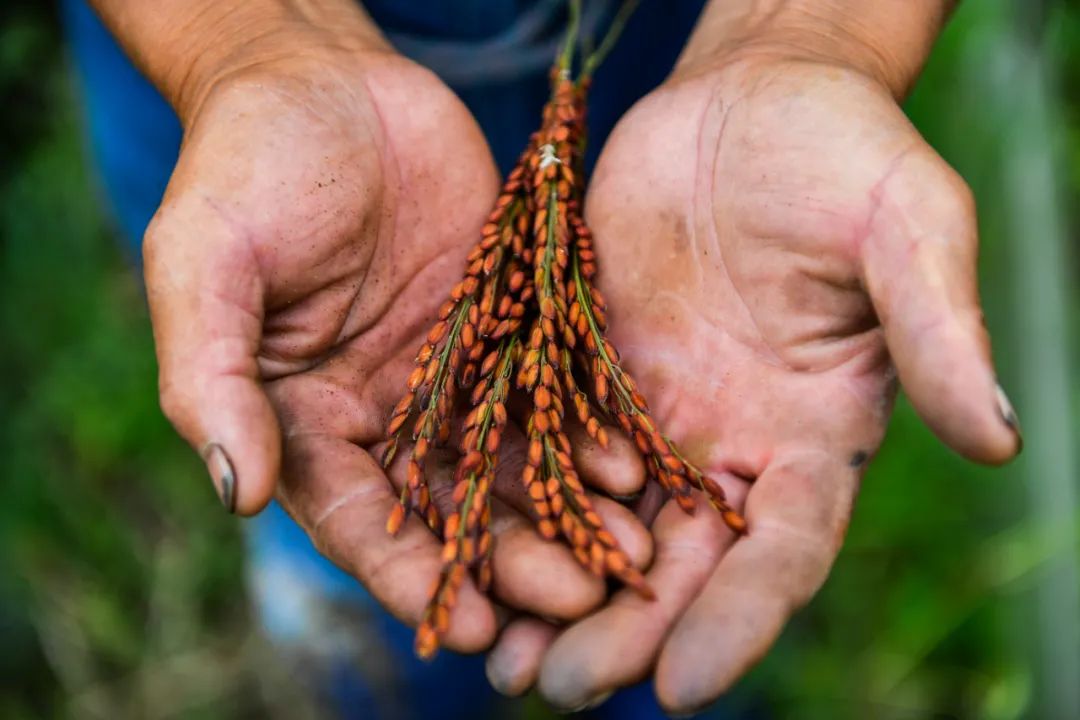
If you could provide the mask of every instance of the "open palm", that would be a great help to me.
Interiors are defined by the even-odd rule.
[[[687,516],[669,502],[653,522],[657,558],[647,576],[659,597],[654,604],[620,592],[605,609],[556,635],[538,625],[505,634],[539,664],[539,689],[564,708],[584,705],[655,670],[658,696],[665,707],[686,713],[715,698],[771,646],[788,617],[820,587],[840,547],[861,475],[882,440],[898,375],[920,413],[947,443],[971,458],[1001,463],[1018,450],[1013,417],[996,386],[976,293],[974,208],[964,183],[922,140],[884,88],[850,69],[821,63],[745,58],[669,81],[631,110],[608,140],[589,191],[587,211],[601,258],[599,284],[610,300],[612,337],[667,430],[691,457],[720,480],[749,522],[749,535],[737,539],[712,512]]]
[[[208,93],[188,126],[178,167],[146,240],[146,274],[160,366],[163,409],[185,437],[205,454],[225,503],[243,514],[255,513],[274,495],[309,533],[321,552],[361,580],[394,614],[415,623],[440,565],[440,542],[416,518],[394,539],[384,529],[397,493],[372,455],[437,307],[455,281],[497,191],[497,173],[481,133],[462,104],[432,74],[387,51],[358,54],[328,50],[316,56],[256,66],[230,76]],[[554,617],[575,617],[603,600],[604,586],[578,566],[568,551],[540,540],[526,517],[514,510],[515,494],[508,491],[496,510],[496,594],[506,603]],[[497,627],[492,606],[469,585],[462,594],[447,645],[474,652],[492,642]],[[601,508],[633,558],[646,563],[652,543],[628,510],[610,501]],[[449,490],[454,457],[430,468]]]

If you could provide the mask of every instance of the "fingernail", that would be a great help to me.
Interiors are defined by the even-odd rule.
[[[489,683],[495,691],[504,696],[512,696],[512,689],[495,651],[487,656],[485,663],[485,673]]]
[[[231,463],[224,449],[216,443],[210,443],[203,449],[202,456],[220,499],[226,510],[232,515],[236,510],[236,477]]]
[[[613,691],[608,690],[598,695],[578,706],[573,708],[558,710],[559,714],[571,714],[588,711],[596,708],[612,697]]]
[[[1023,438],[1018,417],[1012,405],[1000,384],[996,385],[996,398],[1000,415],[1007,426],[1013,431],[1017,438],[1018,442],[1017,452],[1021,451],[1023,447]]]
[[[520,673],[515,664],[515,654],[511,652],[507,658],[506,646],[499,644],[488,654],[485,660],[485,673],[488,680],[494,690],[505,697],[517,697],[529,688],[523,685]]]
[[[596,696],[585,704],[581,710],[590,710],[596,708],[608,700],[612,695],[614,691],[607,691]]]
[[[709,709],[709,703],[697,706],[696,709],[688,710],[680,710],[676,711],[666,710],[667,716],[673,720],[682,720],[692,718],[698,718]]]

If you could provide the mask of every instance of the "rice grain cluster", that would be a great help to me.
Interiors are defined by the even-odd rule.
[[[573,463],[571,443],[564,429],[567,422],[580,422],[599,445],[607,447],[607,426],[615,425],[634,440],[650,476],[689,513],[696,507],[692,489],[700,490],[733,530],[745,532],[745,521],[727,504],[722,487],[685,458],[659,427],[632,377],[622,368],[618,351],[606,337],[608,307],[594,284],[598,266],[592,235],[582,217],[586,97],[596,56],[587,59],[577,80],[571,79],[571,49],[566,50],[552,70],[552,95],[543,110],[542,123],[506,180],[477,243],[468,255],[464,278],[453,287],[417,356],[406,389],[388,424],[384,467],[392,462],[407,426],[412,440],[406,483],[387,523],[388,532],[396,534],[411,511],[444,539],[443,566],[416,634],[416,653],[431,658],[450,624],[450,613],[467,572],[472,571],[479,590],[486,592],[492,584],[491,496],[501,439],[508,421],[507,402],[511,393],[526,394],[530,409],[524,429],[529,444],[521,480],[528,494],[539,534],[549,540],[563,539],[581,565],[599,577],[613,577],[648,599],[654,593],[595,511]],[[460,458],[454,474],[453,512],[443,519],[435,507],[424,469],[431,448],[449,443],[452,419],[463,398],[470,408],[460,431]]]

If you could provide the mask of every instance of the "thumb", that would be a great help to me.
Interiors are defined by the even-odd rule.
[[[861,250],[866,286],[885,333],[886,342],[903,386],[918,413],[945,442],[971,460],[997,464],[1011,459],[1022,447],[1016,415],[996,380],[977,290],[977,233],[974,201],[966,184],[930,147],[921,144],[899,157],[872,194],[872,210]]]
[[[145,277],[159,368],[159,386],[162,409],[181,435],[202,455],[216,489],[227,510],[246,515],[260,511],[272,497],[279,473],[281,442],[278,418],[261,386],[257,357],[263,325],[263,285],[250,243],[225,224],[216,213],[204,207],[182,207],[179,203],[161,207],[144,238]]]

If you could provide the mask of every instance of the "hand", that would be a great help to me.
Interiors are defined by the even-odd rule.
[[[497,192],[498,176],[483,138],[465,107],[432,74],[379,45],[357,49],[318,34],[290,41],[281,53],[262,47],[255,61],[215,73],[215,83],[187,97],[183,150],[164,200],[145,238],[146,277],[159,362],[162,407],[183,436],[204,454],[224,503],[241,514],[257,513],[274,494],[325,555],[356,577],[394,614],[415,624],[440,565],[441,542],[413,517],[395,539],[384,528],[397,493],[372,455],[437,308],[457,279]],[[542,541],[520,509],[528,500],[505,487],[494,510],[496,595],[505,603],[550,617],[576,618],[603,600],[605,586],[578,566],[567,549]],[[446,645],[475,652],[491,643],[497,628],[492,605],[469,584],[460,597]],[[652,540],[630,512],[610,500],[598,506],[637,564],[648,563]],[[579,456],[583,472],[607,487],[628,490],[641,481],[642,467],[605,465],[593,447]],[[430,469],[449,492],[453,454]],[[520,485],[509,464],[508,486]]]
[[[607,607],[561,632],[532,619],[507,628],[488,661],[495,686],[517,693],[537,679],[540,693],[558,707],[580,708],[654,672],[658,698],[671,712],[690,712],[716,698],[768,650],[790,615],[820,588],[841,545],[861,476],[885,433],[897,374],[919,413],[948,445],[978,462],[1003,463],[1020,449],[1015,417],[997,386],[977,297],[975,212],[969,190],[908,123],[887,86],[846,62],[744,46],[710,62],[683,70],[639,104],[619,123],[602,154],[588,196],[587,217],[595,233],[600,263],[599,285],[608,298],[613,339],[663,424],[688,455],[719,479],[749,523],[749,534],[738,539],[707,509],[689,517],[669,502],[654,521],[655,561],[647,577],[659,598],[652,603],[620,591]]]

